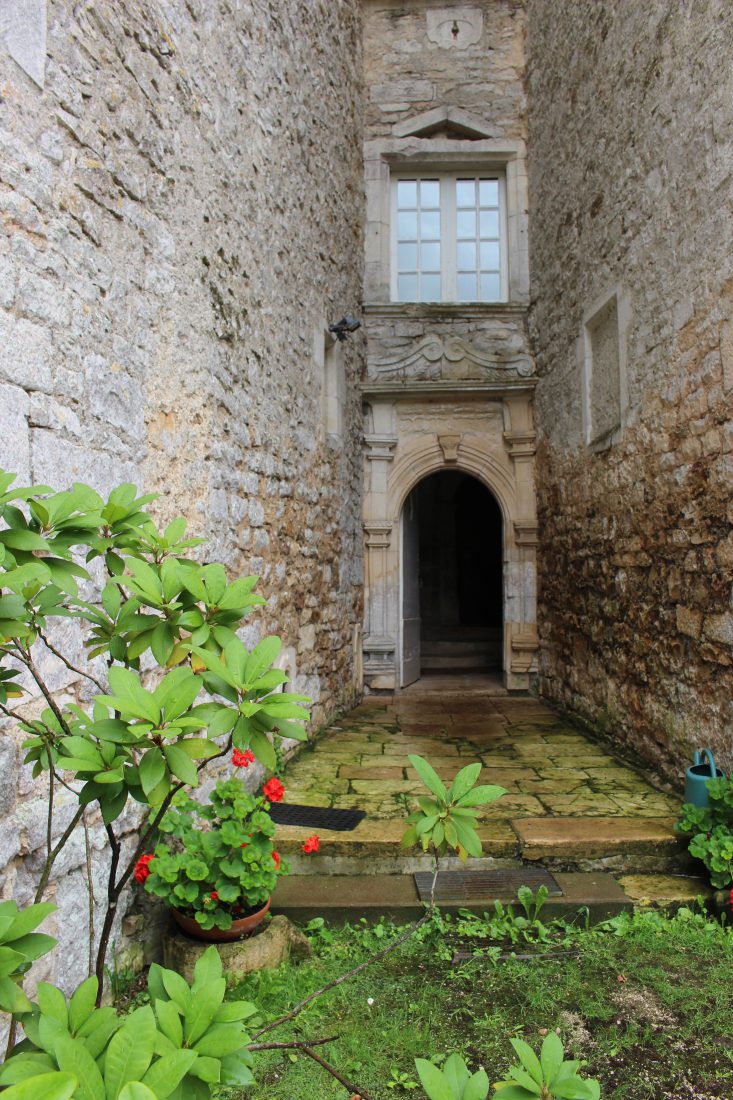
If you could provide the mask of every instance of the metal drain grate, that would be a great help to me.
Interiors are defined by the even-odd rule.
[[[499,869],[488,871],[457,871],[439,872],[435,890],[435,902],[473,901],[480,900],[492,901],[498,898],[511,900],[523,884],[535,891],[543,884],[551,895],[561,896],[562,892],[553,876],[543,868],[522,868],[518,869]],[[432,872],[415,872],[414,877],[421,901],[429,902],[433,877]]]
[[[269,814],[276,824],[298,826],[308,828],[317,828],[334,831],[351,831],[366,817],[366,811],[362,810],[342,809],[310,806],[295,804],[277,803],[270,806]]]

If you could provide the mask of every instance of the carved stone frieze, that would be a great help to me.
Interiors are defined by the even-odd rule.
[[[369,376],[380,380],[401,379],[422,377],[447,381],[478,380],[489,382],[500,382],[511,376],[526,378],[533,374],[532,360],[525,354],[518,353],[512,348],[500,347],[487,349],[459,336],[431,334],[422,337],[407,347],[395,348],[380,348],[378,344],[369,358]]]
[[[364,522],[365,539],[367,547],[380,547],[385,548],[390,546],[393,524],[389,521]]]

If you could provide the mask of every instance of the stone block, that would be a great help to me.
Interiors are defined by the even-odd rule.
[[[0,314],[0,379],[22,386],[26,391],[39,390],[49,394],[53,388],[52,377],[52,342],[48,330],[42,326],[23,319],[17,319],[7,314]],[[0,269],[0,283],[3,277]]]
[[[289,960],[298,961],[310,956],[312,950],[308,939],[283,915],[277,915],[246,938],[234,942],[215,945],[220,955],[225,973],[236,979],[263,969],[276,969]],[[170,926],[163,939],[163,963],[167,968],[175,970],[191,984],[196,963],[210,945],[202,941],[196,941],[175,930]]]
[[[31,476],[30,439],[28,420],[30,401],[25,391],[16,386],[0,385],[0,467],[18,473],[16,484],[28,484]]]

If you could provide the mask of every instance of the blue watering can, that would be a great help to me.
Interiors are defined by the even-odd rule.
[[[700,808],[706,808],[709,804],[709,798],[707,784],[713,778],[723,778],[723,773],[717,769],[714,760],[711,750],[707,749],[694,752],[693,765],[687,769],[685,779],[685,803],[691,803]],[[703,763],[703,757],[708,758]]]

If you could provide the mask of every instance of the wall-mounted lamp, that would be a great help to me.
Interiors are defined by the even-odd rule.
[[[347,335],[352,333],[361,327],[361,322],[356,318],[350,315],[345,315],[343,318],[334,324],[329,325],[328,329],[340,342],[344,341]]]

